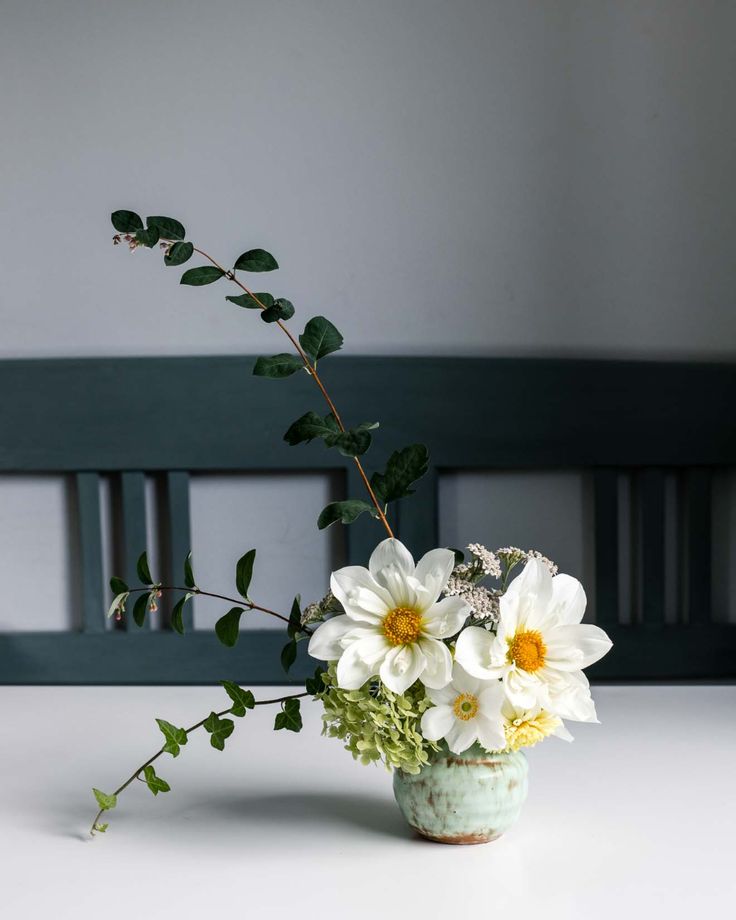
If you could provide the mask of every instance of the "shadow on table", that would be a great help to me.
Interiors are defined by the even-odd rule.
[[[412,838],[412,833],[403,820],[394,802],[374,796],[316,791],[260,795],[255,794],[202,803],[199,810],[206,809],[212,820],[234,820],[242,824],[267,825],[272,832],[281,827],[285,830],[312,826],[324,830],[327,826],[351,828],[361,832],[380,836],[404,839]]]

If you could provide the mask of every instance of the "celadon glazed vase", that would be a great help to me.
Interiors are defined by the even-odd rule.
[[[527,796],[528,763],[523,753],[517,752],[489,754],[476,744],[459,756],[446,750],[438,752],[430,763],[414,775],[395,769],[393,776],[394,795],[405,820],[419,835],[434,841],[450,844],[481,844],[497,839],[517,821]]]

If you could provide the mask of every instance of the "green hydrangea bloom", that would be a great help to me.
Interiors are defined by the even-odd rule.
[[[378,681],[370,681],[358,690],[344,690],[337,687],[336,664],[332,663],[321,676],[326,688],[317,695],[324,707],[322,734],[345,741],[345,747],[355,759],[366,765],[381,759],[389,769],[399,769],[416,775],[439,747],[422,736],[420,726],[422,714],[431,704],[421,683],[417,682],[402,695],[395,694]]]

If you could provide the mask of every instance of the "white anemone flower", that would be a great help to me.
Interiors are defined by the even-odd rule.
[[[452,660],[448,646],[442,641],[457,634],[470,612],[468,605],[459,597],[439,598],[454,567],[454,553],[446,548],[429,551],[416,565],[407,548],[397,539],[387,539],[378,545],[370,557],[368,569],[358,566],[348,566],[333,573],[330,582],[332,592],[346,612],[323,623],[314,633],[309,644],[309,654],[318,659],[337,662],[338,687],[350,690],[359,688],[372,677],[378,676],[391,691],[401,694],[418,679],[427,687],[438,688],[446,686],[452,675]]]
[[[504,696],[502,683],[497,679],[486,681],[475,678],[465,672],[461,666],[455,663],[450,684],[441,690],[428,688],[427,694],[435,705],[424,712],[421,722],[421,731],[425,738],[433,742],[444,738],[451,752],[461,754],[477,741],[489,752],[504,750],[507,744],[502,711]]]
[[[469,626],[456,641],[455,659],[472,675],[481,679],[502,678],[507,700],[520,710],[543,709],[559,717],[580,721],[598,721],[587,680],[581,670],[603,657],[613,645],[606,633],[595,625],[581,623],[586,605],[585,591],[577,580],[564,574],[553,576],[540,560],[532,557],[501,598],[497,631],[495,635],[482,628]]]

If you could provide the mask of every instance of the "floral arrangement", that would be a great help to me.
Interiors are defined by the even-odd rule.
[[[264,292],[254,293],[237,273],[269,272],[279,267],[271,254],[259,248],[242,253],[228,269],[187,239],[182,223],[166,216],[142,219],[132,211],[113,212],[114,244],[125,242],[130,249],[162,247],[165,266],[180,266],[197,253],[208,263],[185,271],[179,283],[200,286],[226,279],[241,290],[225,299],[237,307],[259,311],[261,320],[279,327],[295,351],[257,359],[254,375],[278,380],[303,371],[312,379],[329,412],[324,416],[309,410],[287,429],[283,439],[293,446],[316,440],[350,458],[357,468],[368,500],[353,498],[328,504],[318,517],[317,528],[354,522],[362,513],[371,515],[385,534],[364,566],[348,566],[333,572],[326,597],[302,608],[298,594],[288,615],[262,606],[249,596],[257,550],[248,550],[236,564],[236,598],[204,590],[196,582],[190,553],[183,565],[183,586],[165,585],[153,579],[145,552],[139,557],[137,573],[143,587],[133,587],[113,576],[110,615],[120,620],[132,605],[132,618],[138,626],[157,611],[164,591],[181,593],[171,609],[171,628],[183,634],[182,608],[195,596],[210,596],[235,605],[215,624],[216,637],[229,648],[237,644],[242,614],[255,610],[284,622],[287,635],[280,662],[287,673],[296,659],[298,643],[308,640],[308,652],[321,663],[300,692],[262,701],[233,681],[221,681],[230,705],[185,728],[157,718],[164,744],[112,793],[93,789],[99,808],[90,833],[107,831],[103,816],[117,806],[118,796],[136,780],[141,780],[155,796],[171,789],[153,765],[166,754],[177,758],[192,732],[204,728],[214,749],[223,750],[236,722],[257,705],[277,705],[274,730],[301,731],[300,700],[308,695],[323,705],[323,734],[340,739],[355,759],[365,764],[380,761],[403,776],[418,775],[444,753],[460,755],[474,747],[490,755],[518,751],[551,736],[573,740],[563,721],[598,721],[584,668],[601,658],[612,646],[607,634],[597,626],[581,622],[587,602],[582,585],[538,552],[506,547],[491,551],[479,543],[468,544],[466,553],[450,548],[432,549],[416,563],[409,549],[395,537],[390,523],[393,503],[411,495],[429,463],[427,447],[415,443],[393,452],[384,468],[368,476],[361,460],[370,447],[378,422],[346,427],[318,371],[319,361],[342,348],[343,337],[326,317],[311,317],[298,337],[286,325],[296,312],[290,300]]]

